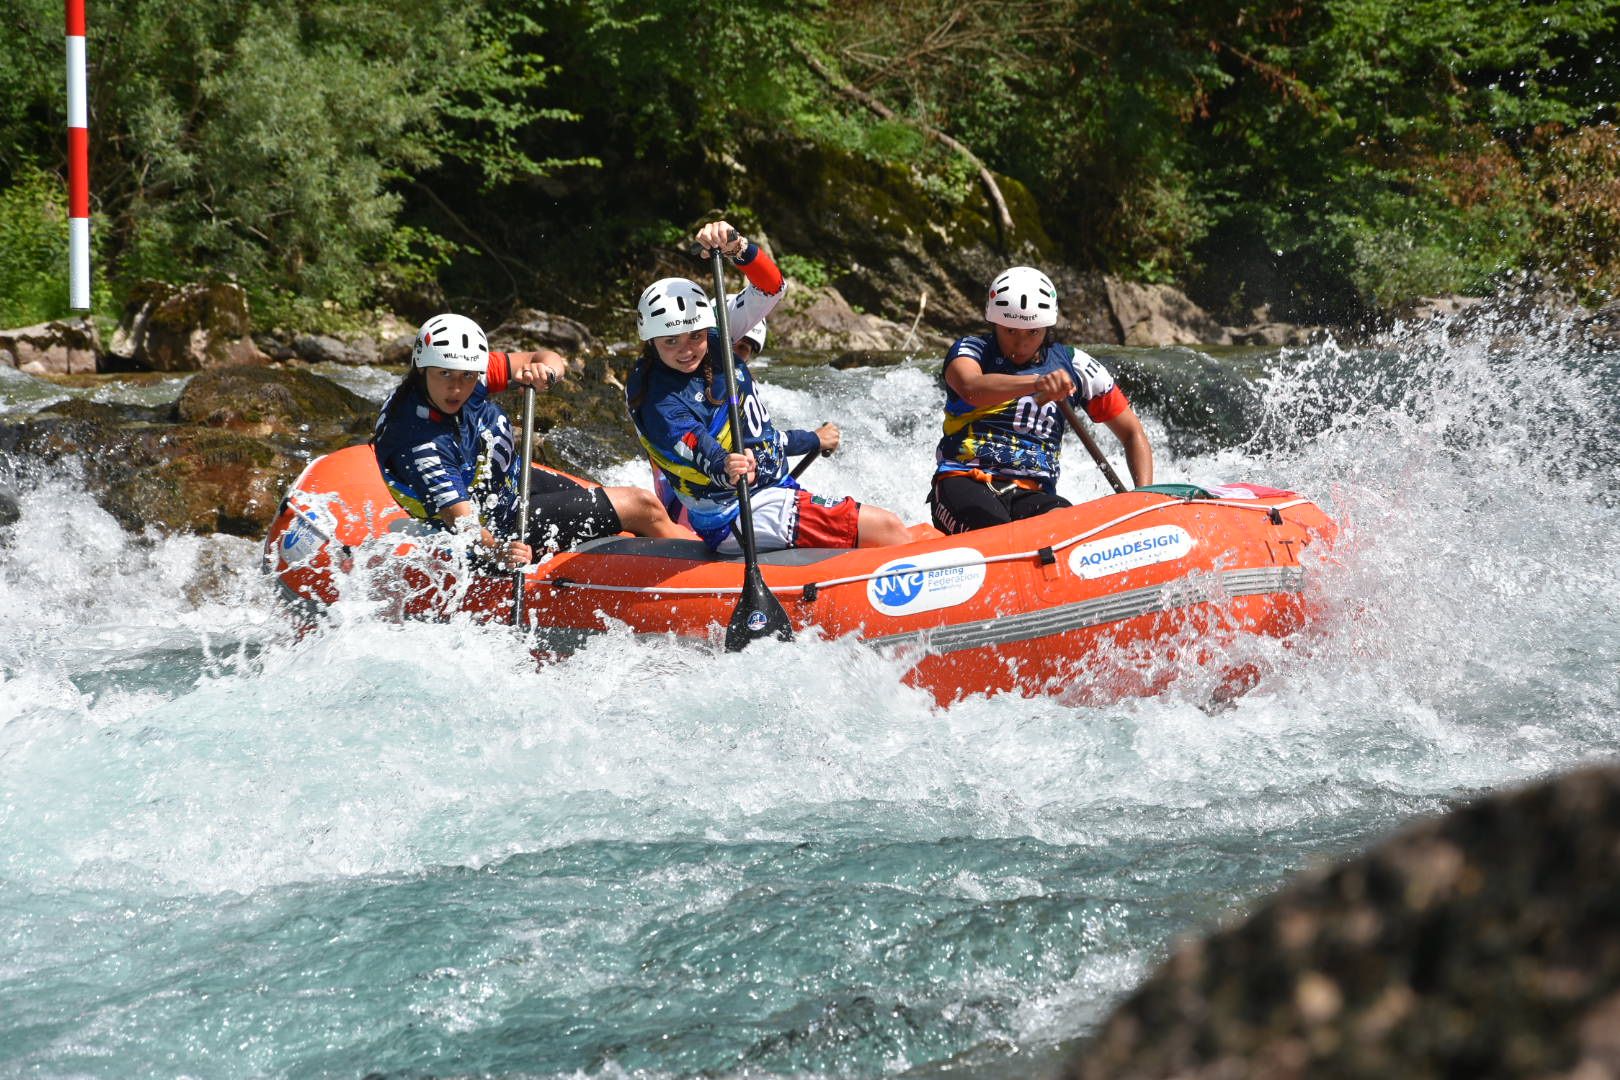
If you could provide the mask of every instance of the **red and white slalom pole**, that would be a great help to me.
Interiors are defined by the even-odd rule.
[[[91,307],[90,294],[89,194],[87,102],[85,36],[85,0],[66,0],[66,34],[68,121],[68,159],[70,246],[70,308],[87,311]]]

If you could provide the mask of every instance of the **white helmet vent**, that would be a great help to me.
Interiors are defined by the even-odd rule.
[[[1011,267],[995,279],[990,288],[985,311],[986,320],[1015,328],[1044,327],[1054,325],[1057,318],[1057,302],[1055,289],[1047,275],[1033,267]]]
[[[712,304],[707,294],[695,282],[680,278],[666,278],[655,282],[642,293],[637,306],[638,335],[644,341],[659,337],[715,327],[716,323]]]
[[[432,317],[419,329],[413,349],[413,364],[417,367],[438,367],[452,370],[482,372],[487,371],[489,350],[486,335],[474,320],[454,314],[445,314]]]

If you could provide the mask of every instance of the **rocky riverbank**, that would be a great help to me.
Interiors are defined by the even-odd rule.
[[[110,335],[92,319],[82,318],[0,331],[0,364],[39,376],[135,371],[192,371],[228,365],[292,361],[396,366],[408,358],[415,322],[386,312],[344,335],[254,326],[246,292],[232,283],[197,283],[179,286],[148,283],[134,290]],[[1099,274],[1083,275],[1054,269],[1064,296],[1060,336],[1080,343],[1149,346],[1298,345],[1324,330],[1274,322],[1261,310],[1248,327],[1223,326],[1171,286],[1133,284]],[[959,286],[925,283],[898,307],[915,313],[908,323],[860,310],[832,285],[807,285],[790,281],[788,296],[770,321],[775,345],[796,349],[868,352],[941,349],[958,334],[975,330],[981,320]],[[490,329],[491,339],[513,348],[548,346],[572,355],[633,351],[631,320],[621,311],[598,331],[563,315],[518,308]],[[656,269],[665,275],[695,272],[672,253]]]
[[[82,459],[90,488],[126,528],[261,536],[284,492],[311,457],[368,437],[377,405],[310,369],[315,364],[396,370],[407,362],[414,328],[396,316],[379,317],[374,326],[346,336],[253,331],[245,295],[233,285],[141,289],[106,342],[88,320],[0,333],[0,363],[65,387],[131,379],[186,380],[172,405],[120,404],[74,397],[0,419],[0,449],[21,468],[44,467],[68,454]],[[1142,348],[1126,327],[1130,312],[1156,312],[1128,325],[1169,326],[1163,305],[1128,306],[1146,293],[1103,280],[1094,310],[1071,300],[1067,327],[1108,363],[1137,406],[1163,423],[1172,454],[1202,453],[1246,435],[1258,413],[1258,394],[1241,361],[1178,345],[1177,336],[1200,336],[1183,320],[1162,349]],[[635,342],[600,337],[584,324],[560,315],[520,308],[489,332],[494,347],[511,350],[551,347],[571,357],[572,377],[536,400],[539,455],[547,464],[588,475],[631,454],[636,442],[622,405],[622,383],[637,351]],[[784,362],[830,363],[838,367],[893,363],[911,356],[939,355],[949,339],[945,330],[922,319],[906,326],[853,310],[834,289],[796,289],[772,321],[772,347]],[[1493,319],[1510,333],[1518,300],[1483,303],[1456,298],[1408,313],[1412,320],[1447,318],[1458,327]],[[1596,312],[1573,311],[1569,324],[1595,348],[1620,347],[1620,310],[1614,305]],[[1093,343],[1089,333],[1110,326],[1114,332]],[[515,413],[518,395],[509,393],[503,404]]]

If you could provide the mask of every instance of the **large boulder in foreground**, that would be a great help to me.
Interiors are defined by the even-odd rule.
[[[1336,869],[1309,875],[1263,905],[1241,924],[1180,948],[1069,1060],[1062,1075],[1069,1080],[1361,1077],[1562,1077],[1598,1080],[1620,1076],[1620,767],[1585,769],[1521,791],[1488,797],[1407,830]]]
[[[74,454],[83,462],[87,484],[101,505],[128,530],[138,532],[149,526],[164,531],[263,536],[286,487],[304,467],[303,457],[256,436],[226,429],[165,423],[152,410],[73,398],[47,407],[34,415],[0,424],[0,448],[22,461],[37,459],[49,462]]]
[[[250,338],[251,324],[247,294],[238,284],[223,282],[177,286],[151,281],[138,284],[127,301],[109,353],[109,366],[164,371],[193,371],[236,364],[267,363],[269,359]]]

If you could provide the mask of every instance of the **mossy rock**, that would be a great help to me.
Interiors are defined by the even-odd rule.
[[[261,438],[228,430],[181,426],[156,437],[149,435],[130,448],[132,461],[148,460],[149,466],[114,470],[103,460],[97,471],[104,475],[105,488],[101,503],[127,527],[135,530],[150,525],[172,532],[223,533],[253,537],[263,536],[287,487],[294,481],[306,462],[300,457],[280,451]]]
[[[175,413],[179,422],[249,429],[262,434],[287,434],[320,428],[347,428],[360,418],[375,419],[375,406],[361,396],[321,376],[297,367],[232,366],[206,370],[191,378],[176,404]]]
[[[1045,262],[1056,248],[1041,226],[1038,207],[1029,191],[1012,178],[997,178],[1015,225],[1012,236],[1001,237],[993,210],[979,183],[960,201],[925,190],[911,169],[809,142],[784,143],[778,136],[748,159],[752,164],[740,197],[765,224],[778,254],[836,252],[828,261],[833,284],[853,303],[892,320],[910,319],[924,291],[928,292],[928,323],[962,332],[982,322],[981,294],[989,278],[1012,261]]]
[[[50,404],[36,411],[35,416],[80,424],[117,426],[123,424],[142,421],[152,422],[162,420],[167,410],[163,408],[122,403],[99,402],[86,398],[70,398]]]
[[[179,286],[148,280],[137,285],[128,296],[112,349],[117,367],[125,357],[132,365],[160,371],[183,371],[245,363],[262,363],[267,359],[249,338],[252,322],[247,294],[240,285],[230,282],[193,283]]]
[[[535,393],[536,459],[549,466],[587,475],[639,454],[639,443],[625,404],[623,385],[634,360],[620,357],[593,356],[577,362],[569,377],[548,390]],[[521,428],[523,398],[521,389],[511,389],[495,397],[507,412],[517,430]]]
[[[354,441],[353,433],[329,421],[330,430],[317,439],[308,433],[271,437],[232,428],[172,422],[177,409],[100,403],[71,398],[17,421],[0,425],[0,448],[22,459],[33,458],[47,466],[70,454],[83,460],[88,488],[123,527],[137,532],[149,526],[168,532],[220,532],[257,537],[265,532],[281,496],[312,454]],[[370,406],[358,419],[370,425]]]

